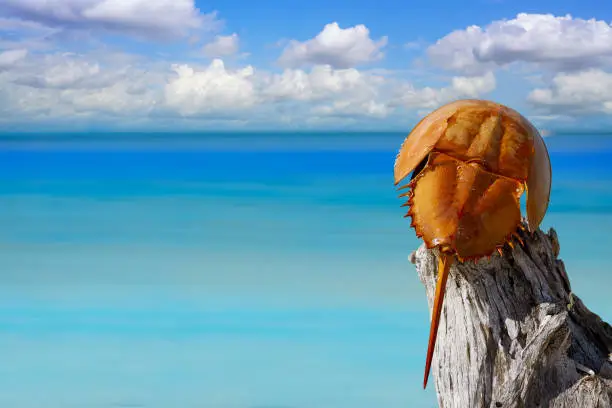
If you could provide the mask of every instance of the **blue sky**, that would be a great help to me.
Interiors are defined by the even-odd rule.
[[[540,129],[607,129],[612,111],[612,7],[603,8],[601,1],[506,1],[502,0],[454,1],[312,1],[305,3],[274,1],[247,2],[240,0],[197,2],[190,0],[52,0],[4,0],[0,6],[0,126],[6,130],[120,130],[319,129],[407,130],[423,115],[440,105],[457,98],[486,98],[505,103],[526,114]]]

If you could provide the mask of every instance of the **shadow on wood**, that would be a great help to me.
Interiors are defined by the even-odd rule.
[[[559,245],[556,233],[552,228],[547,235],[539,229],[535,233],[519,232],[525,247],[504,248],[504,256],[495,255],[489,260],[484,259],[475,263],[453,264],[448,281],[432,369],[440,408],[530,407],[612,408],[612,327],[586,308],[580,299],[571,293],[570,285],[563,262],[558,259]],[[437,250],[428,250],[422,245],[410,256],[426,289],[430,310],[433,300],[437,271]]]

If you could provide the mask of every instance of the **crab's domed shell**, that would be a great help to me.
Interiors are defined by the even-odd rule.
[[[394,177],[396,185],[410,173],[434,150],[446,154],[463,161],[477,161],[494,174],[513,179],[527,186],[527,213],[530,229],[535,230],[541,222],[548,207],[552,178],[550,162],[546,146],[540,134],[530,122],[515,110],[491,101],[481,100],[459,100],[443,106],[428,115],[419,122],[405,140],[396,159],[394,167]]]

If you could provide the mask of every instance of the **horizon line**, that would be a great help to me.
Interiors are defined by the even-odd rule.
[[[402,129],[373,129],[369,130],[355,129],[343,129],[302,129],[298,130],[286,129],[258,129],[248,130],[226,129],[188,130],[167,130],[161,129],[139,130],[114,130],[110,129],[106,130],[59,130],[55,129],[45,130],[12,130],[4,131],[0,130],[0,139],[7,136],[18,135],[41,135],[58,136],[81,135],[85,134],[98,135],[167,135],[171,134],[178,135],[198,135],[221,134],[259,134],[263,133],[276,134],[359,134],[388,134],[405,133],[407,136],[412,130],[412,128]],[[538,129],[543,137],[558,135],[581,134],[588,133],[594,135],[612,135],[612,130],[598,129]]]

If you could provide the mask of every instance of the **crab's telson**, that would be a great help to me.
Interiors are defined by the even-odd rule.
[[[544,140],[534,126],[515,110],[491,101],[477,100],[459,100],[439,108],[420,121],[404,141],[394,165],[394,177],[396,186],[412,172],[411,182],[399,189],[410,188],[400,196],[407,197],[408,214],[418,237],[422,238],[428,248],[437,247],[440,252],[438,273],[423,386],[426,387],[433,355],[448,273],[455,259],[460,262],[489,257],[517,238],[516,231],[521,228],[520,196],[527,191],[526,209],[529,231],[538,229],[548,207],[551,187],[551,165]]]

